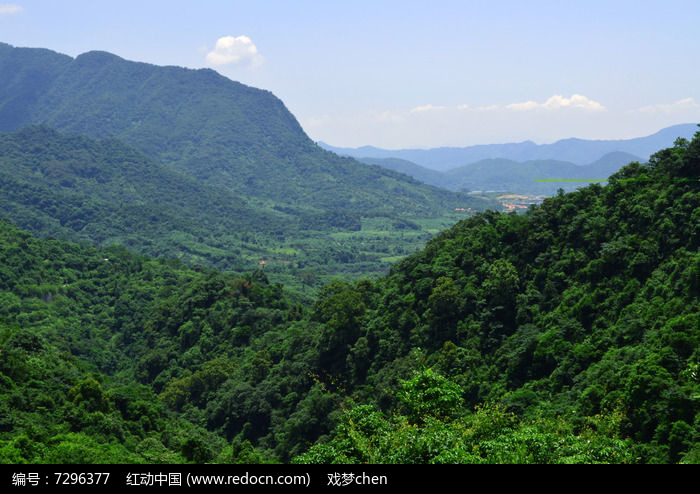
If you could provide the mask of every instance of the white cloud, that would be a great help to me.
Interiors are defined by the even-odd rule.
[[[555,110],[563,108],[574,108],[592,111],[602,111],[607,110],[603,105],[584,96],[579,94],[575,94],[568,98],[558,95],[553,95],[545,103],[538,103],[534,101],[528,101],[520,103],[509,104],[505,108],[509,110],[520,111],[525,111],[537,109]]]
[[[637,111],[643,113],[672,113],[696,109],[700,107],[693,98],[685,98],[670,104],[661,104],[646,106],[638,109]]]
[[[416,107],[410,110],[412,114],[425,112],[434,111],[444,110],[447,108],[444,106],[437,106],[430,104],[426,104],[428,105],[420,106]]]
[[[439,106],[428,104],[422,106],[385,109],[379,108],[342,115],[331,115],[330,120],[302,119],[312,138],[336,145],[353,147],[369,145],[392,149],[417,148],[511,142],[531,140],[541,144],[571,137],[593,139],[629,138],[652,134],[662,127],[678,123],[680,114],[645,114],[609,108],[584,96],[575,94],[570,96],[555,95],[541,100],[494,104],[484,101]],[[700,114],[700,105],[693,111]]]
[[[24,9],[20,6],[15,4],[0,4],[0,16],[5,15],[10,15],[18,13],[22,11]]]
[[[516,103],[510,104],[506,106],[506,109],[520,111],[525,111],[534,109],[539,107],[540,105],[534,101],[526,101],[528,102]]]
[[[221,37],[217,40],[215,48],[206,55],[206,61],[212,65],[222,65],[237,64],[248,65],[254,68],[259,66],[263,63],[264,59],[251,39],[244,35],[236,37],[230,36]]]

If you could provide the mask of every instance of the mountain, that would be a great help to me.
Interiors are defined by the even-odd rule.
[[[610,152],[594,162],[589,164],[582,168],[578,168],[579,174],[575,178],[581,179],[590,178],[595,178],[599,179],[609,177],[617,172],[625,165],[632,162],[643,162],[648,161],[641,159],[634,155],[623,152]]]
[[[262,205],[274,201],[298,209],[299,214],[321,214],[329,210],[365,214],[376,212],[435,214],[473,199],[427,187],[402,175],[377,167],[365,166],[352,159],[342,158],[321,149],[308,138],[294,117],[272,93],[232,81],[209,69],[194,70],[130,62],[107,52],[91,52],[72,58],[42,49],[15,48],[0,43],[0,131],[15,131],[28,124],[43,123],[63,133],[79,133],[95,138],[115,137],[158,161],[199,180],[223,186]]]
[[[518,143],[481,145],[458,148],[454,147],[444,147],[425,150],[386,150],[369,146],[358,148],[338,148],[322,143],[318,143],[323,147],[340,155],[362,158],[397,158],[407,160],[430,169],[445,171],[486,159],[505,159],[521,162],[535,160],[554,160],[567,161],[580,165],[584,165],[601,159],[604,155],[616,152],[630,153],[645,160],[658,149],[671,146],[677,137],[691,138],[697,130],[697,124],[682,124],[663,129],[651,136],[622,140],[602,140],[566,139],[550,144],[538,145],[530,141]]]
[[[35,234],[103,246],[119,244],[144,254],[183,260],[187,264],[246,271],[264,260],[271,275],[300,287],[300,283],[320,285],[327,277],[344,272],[356,276],[382,272],[388,267],[386,259],[394,260],[417,249],[431,235],[426,229],[456,221],[455,213],[444,214],[442,218],[406,218],[379,211],[364,216],[354,211],[313,211],[276,202],[261,205],[224,187],[193,178],[155,160],[115,138],[97,140],[79,135],[64,135],[45,125],[35,125],[10,134],[0,134],[0,215]]]

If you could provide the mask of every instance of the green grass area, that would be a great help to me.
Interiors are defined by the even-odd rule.
[[[380,261],[386,263],[394,263],[406,257],[404,256],[391,256],[387,257],[384,257],[380,258]]]

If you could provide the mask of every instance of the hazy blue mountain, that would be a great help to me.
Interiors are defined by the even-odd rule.
[[[629,153],[613,152],[605,155],[596,161],[584,166],[561,160],[534,160],[522,162],[506,159],[486,159],[444,172],[428,169],[414,163],[396,158],[357,158],[362,162],[385,167],[408,175],[429,184],[455,191],[505,191],[529,194],[554,194],[560,187],[568,192],[592,182],[536,182],[535,179],[604,180],[623,166],[640,158]]]
[[[603,156],[599,159],[588,165],[577,169],[578,175],[571,178],[586,179],[584,178],[597,179],[603,179],[607,178],[611,175],[618,172],[621,167],[635,161],[642,162],[646,162],[647,160],[626,152],[612,152]]]
[[[531,141],[516,143],[481,145],[465,147],[444,147],[424,150],[420,149],[388,150],[367,146],[359,148],[337,148],[321,142],[319,145],[340,155],[366,158],[397,158],[407,160],[430,169],[445,171],[486,159],[499,158],[521,162],[535,160],[554,160],[567,161],[580,165],[584,165],[595,161],[610,153],[623,152],[638,156],[645,162],[650,155],[659,149],[671,146],[677,137],[692,138],[697,129],[697,124],[682,124],[666,128],[650,136],[621,140],[588,140],[572,138],[558,141],[552,144],[538,145]]]
[[[584,166],[565,161],[553,160],[534,160],[521,162],[505,159],[487,159],[451,170],[445,174],[449,179],[452,190],[490,190],[534,194],[554,194],[559,188],[570,191],[593,182],[571,182],[565,180],[588,180],[595,181],[604,180],[628,163],[640,160],[635,156],[627,153],[618,152],[607,154],[595,162]],[[562,182],[540,182],[535,180],[557,180],[562,178]]]

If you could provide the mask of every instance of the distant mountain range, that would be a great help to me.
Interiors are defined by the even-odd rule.
[[[538,145],[530,141],[516,143],[481,145],[465,147],[444,147],[424,150],[418,149],[389,150],[368,146],[357,148],[339,148],[320,142],[320,146],[341,155],[359,158],[395,158],[406,160],[431,170],[446,171],[461,167],[487,159],[504,159],[519,162],[538,160],[551,160],[566,161],[578,165],[585,165],[598,161],[606,155],[616,152],[628,153],[644,161],[653,153],[663,148],[670,147],[677,137],[692,138],[699,127],[695,124],[682,124],[665,128],[650,136],[623,140],[588,140],[573,138],[561,140],[551,144]]]
[[[569,191],[607,178],[628,163],[642,160],[638,157],[624,152],[613,152],[605,155],[596,161],[584,166],[565,161],[553,160],[534,160],[521,162],[500,158],[489,158],[444,172],[429,169],[408,161],[395,158],[358,158],[361,162],[385,167],[411,176],[423,182],[450,190],[459,191],[505,191],[539,195],[552,195],[560,188]]]

